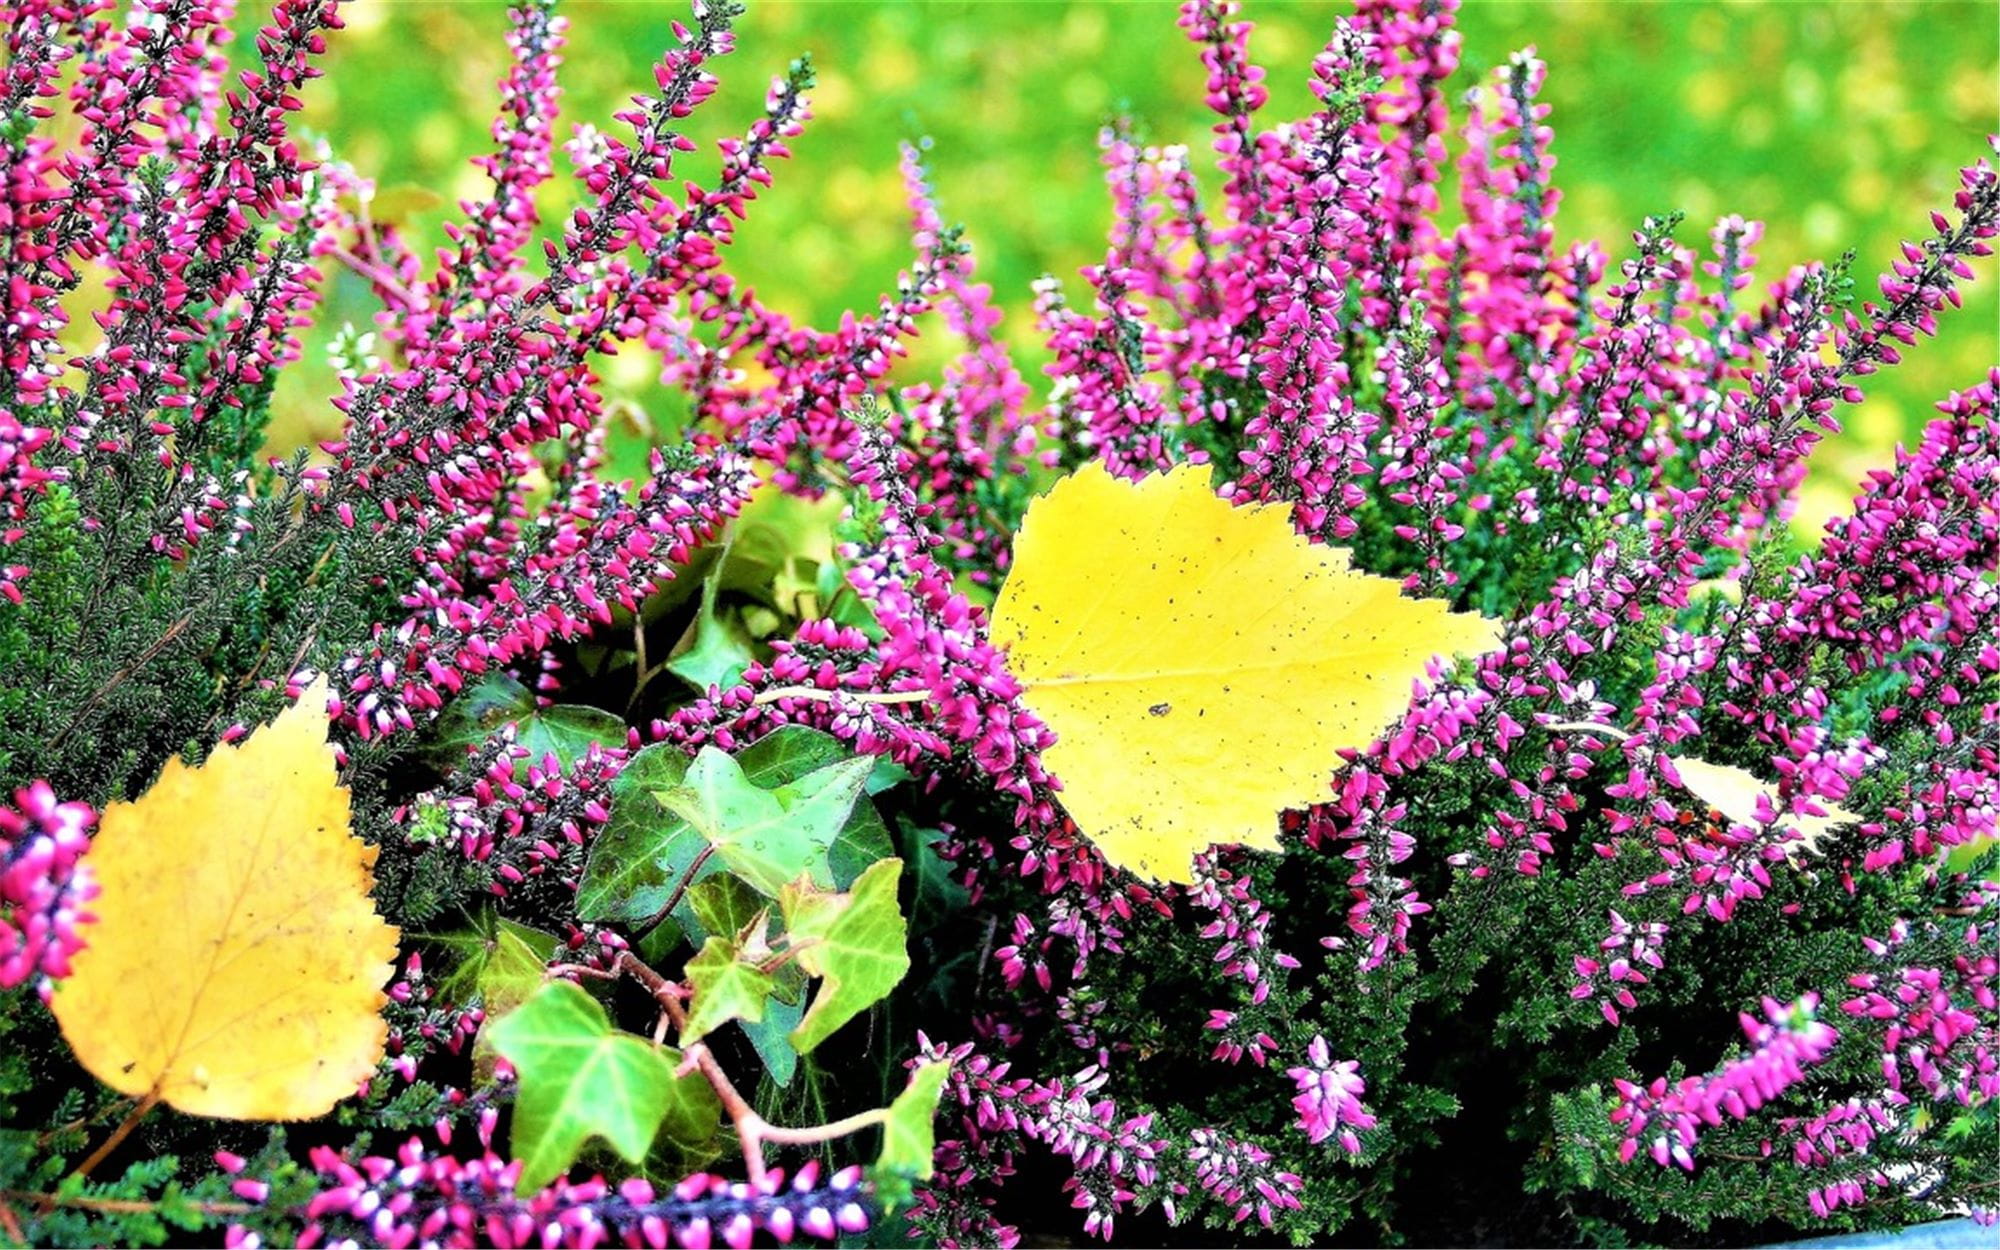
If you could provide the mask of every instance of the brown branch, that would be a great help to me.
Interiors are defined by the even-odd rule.
[[[696,855],[661,908],[635,930],[635,935],[644,935],[668,917],[683,899],[700,869],[715,852],[715,843],[707,843]]]
[[[132,662],[115,673],[88,698],[64,727],[49,743],[48,750],[53,751],[77,728],[103,698],[151,661],[176,637],[193,623],[194,616],[191,612],[172,624]]]
[[[683,1068],[699,1069],[726,1111],[738,1136],[750,1182],[761,1186],[769,1172],[764,1157],[764,1145],[808,1145],[832,1140],[885,1122],[889,1109],[879,1107],[824,1124],[800,1127],[776,1126],[763,1119],[735,1087],[705,1042],[697,1041],[683,1048]],[[685,1029],[687,1017],[682,1001],[685,991],[629,951],[620,954],[616,967],[632,975],[648,989],[676,1029]]]
[[[59,1207],[79,1209],[109,1214],[141,1214],[158,1212],[160,1203],[144,1200],[99,1198],[87,1196],[11,1190],[0,1190],[0,1211],[5,1211],[5,1201],[17,1201],[47,1210]],[[193,1208],[206,1216],[245,1215],[256,1208],[245,1202],[215,1201],[190,1203]],[[8,1230],[16,1239],[24,1242],[16,1225]]]
[[[99,1147],[83,1160],[71,1174],[72,1179],[85,1178],[116,1149],[134,1130],[159,1102],[159,1095],[157,1091],[149,1093],[137,1101],[129,1112]]]

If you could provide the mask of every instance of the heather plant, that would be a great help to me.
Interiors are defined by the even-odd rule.
[[[282,0],[246,49],[231,46],[228,0],[4,0],[5,414],[0,416],[0,992],[0,1236],[23,1243],[710,1245],[850,1237],[1011,1246],[1024,1232],[1139,1240],[1740,1242],[1987,1210],[1996,1183],[1996,811],[2000,811],[2000,369],[1948,396],[1926,433],[1817,536],[1786,525],[1807,457],[1874,375],[1930,334],[2000,229],[2000,177],[1982,160],[1866,299],[1842,262],[1798,268],[1753,297],[1757,223],[1724,218],[1697,254],[1671,215],[1638,222],[1629,248],[1555,247],[1554,142],[1532,53],[1472,87],[1454,128],[1452,0],[1361,0],[1309,68],[1317,110],[1274,123],[1234,5],[1191,0],[1180,21],[1207,71],[1219,188],[1189,153],[1113,123],[1099,139],[1114,221],[1103,263],[1026,293],[1053,363],[1039,396],[1005,349],[999,307],[906,148],[914,259],[874,307],[818,329],[782,315],[730,275],[726,249],[808,118],[809,63],[788,66],[709,183],[677,182],[683,118],[711,104],[736,8],[699,2],[629,110],[560,138],[554,0],[517,5],[481,198],[429,263],[371,213],[372,187],[288,126],[340,15],[335,0]],[[1078,638],[1138,664],[1171,654],[1195,693],[1067,721],[1056,691],[1092,679],[1030,650],[1018,603],[1061,489],[1082,482],[1109,502],[1052,540],[1090,553],[1142,550],[1122,525],[1167,486],[1284,532],[1250,558],[1266,589],[1183,596],[1130,555],[1056,587]],[[1251,718],[1207,725],[1202,680],[1274,663],[1241,648],[1319,578],[1388,587],[1390,609],[1482,623],[1385,653],[1283,659],[1390,689],[1380,725],[1273,695],[1251,760],[1203,769]],[[329,1111],[214,1112],[240,1076],[183,1050],[282,1029],[274,1001],[372,997],[359,1041],[367,1078]],[[285,890],[280,930],[358,909],[396,948],[380,980],[243,979],[233,956],[106,972],[152,926],[186,950],[254,948]],[[378,313],[333,337],[342,436],[285,459],[262,451],[274,388],[332,280],[365,284]],[[178,1025],[151,1081],[100,1053],[84,1004]],[[614,352],[654,360],[683,421],[613,412],[595,371]],[[1174,817],[1262,793],[1305,752],[1317,782],[1248,835]],[[921,328],[946,343],[935,378],[902,361]],[[349,884],[295,878],[328,839]],[[174,894],[221,871],[243,901]]]

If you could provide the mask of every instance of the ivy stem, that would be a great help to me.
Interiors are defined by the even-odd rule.
[[[124,1118],[113,1130],[103,1143],[80,1163],[71,1175],[72,1180],[86,1177],[124,1141],[160,1100],[156,1090],[138,1100]]]
[[[866,703],[897,704],[922,702],[931,697],[928,690],[913,690],[886,692],[827,690],[812,686],[788,685],[762,691],[753,698],[752,705],[764,705],[790,698],[826,702],[849,700]]]
[[[888,1108],[876,1108],[819,1125],[799,1127],[776,1126],[763,1119],[735,1087],[707,1045],[699,1040],[683,1048],[683,1069],[700,1070],[726,1111],[738,1136],[751,1185],[763,1185],[769,1172],[764,1156],[764,1145],[808,1145],[833,1140],[883,1123],[888,1117]],[[621,953],[616,967],[632,975],[647,988],[676,1029],[684,1029],[687,1020],[682,989],[629,951]]]
[[[636,705],[641,694],[653,675],[648,671],[644,621],[635,617],[633,631],[635,663],[635,685],[628,699],[626,710],[628,716]]]
[[[704,845],[696,855],[680,878],[664,905],[634,932],[638,935],[643,935],[659,924],[674,911],[688,891],[700,869],[715,852],[716,846],[712,842]]]

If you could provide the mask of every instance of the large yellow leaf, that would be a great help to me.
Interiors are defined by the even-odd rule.
[[[173,759],[142,798],[106,808],[88,858],[101,887],[88,943],[51,1003],[69,1043],[84,1066],[120,1093],[160,1100],[188,1113],[241,1119],[298,1120],[323,1114],[373,1072],[382,1052],[387,1028],[380,1013],[399,935],[375,913],[370,897],[375,850],[351,835],[349,795],[338,783],[324,715],[325,687],[318,686],[240,746],[220,745],[200,768]]]
[[[1210,491],[1206,467],[1184,466],[1131,484],[1091,464],[1031,504],[1014,544],[1014,566],[995,605],[992,630],[1029,705],[1059,736],[1045,761],[1062,782],[1061,800],[1076,823],[1112,864],[1151,878],[1187,882],[1195,854],[1215,843],[1276,849],[1280,812],[1326,799],[1340,749],[1364,747],[1405,709],[1413,680],[1433,654],[1479,653],[1498,644],[1496,625],[1476,615],[1450,612],[1441,601],[1403,598],[1398,581],[1352,570],[1346,551],[1309,543],[1294,532],[1286,505],[1231,506]]]

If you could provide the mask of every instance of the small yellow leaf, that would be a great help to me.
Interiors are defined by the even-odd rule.
[[[1280,812],[1326,799],[1341,749],[1364,747],[1406,708],[1412,682],[1433,655],[1488,652],[1500,639],[1495,622],[1401,595],[1398,581],[1352,570],[1345,550],[1309,543],[1294,531],[1286,505],[1232,506],[1210,490],[1205,467],[1185,466],[1131,484],[1091,464],[1031,504],[1014,544],[1014,566],[995,605],[992,628],[1027,703],[1059,736],[1045,760],[1062,782],[1061,798],[1072,819],[1113,865],[1156,879],[1189,882],[1195,854],[1216,843],[1276,850]]]
[[[1860,817],[1830,803],[1815,803],[1826,811],[1823,816],[1787,815],[1775,788],[1747,771],[1694,758],[1670,757],[1684,788],[1732,824],[1760,828],[1764,823],[1758,816],[1758,797],[1767,798],[1779,824],[1795,829],[1797,837],[1787,844],[1795,851],[1816,851],[1821,843],[1835,828],[1859,822]]]
[[[98,1078],[123,1094],[159,1099],[187,1113],[240,1119],[285,1120],[322,1116],[373,1072],[384,1048],[383,990],[397,950],[398,932],[376,914],[370,896],[375,849],[351,835],[349,795],[339,783],[326,733],[325,686],[317,685],[242,745],[220,745],[199,768],[172,759],[140,800],[107,806],[88,858],[101,887],[88,945],[53,998],[52,1007],[77,1058]]]

